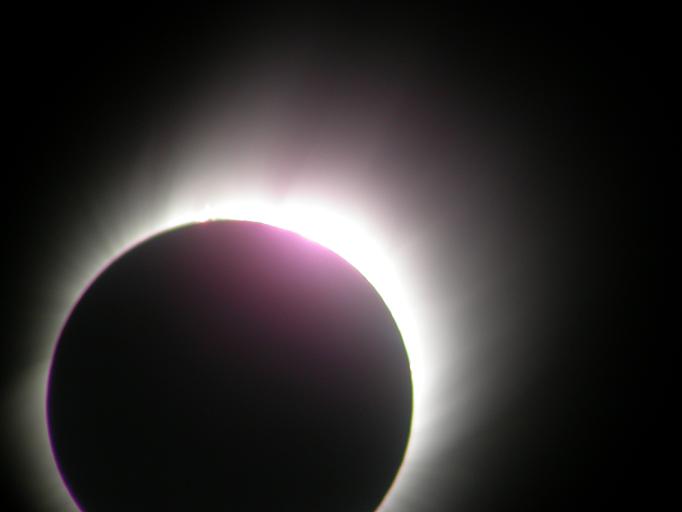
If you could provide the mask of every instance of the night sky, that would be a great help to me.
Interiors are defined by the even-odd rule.
[[[8,16],[6,122],[11,138],[3,188],[5,332],[0,350],[2,414],[1,493],[16,511],[62,511],[28,450],[39,433],[20,419],[29,400],[23,392],[30,375],[42,374],[75,293],[138,232],[145,221],[180,207],[199,210],[222,189],[233,196],[258,189],[277,199],[304,192],[373,218],[405,273],[397,280],[410,290],[421,327],[429,385],[416,432],[414,457],[385,512],[615,509],[625,504],[654,499],[642,479],[644,393],[643,316],[648,193],[644,174],[637,172],[646,23],[637,13],[607,11],[472,14],[433,7],[231,7],[217,10],[93,8],[18,9]],[[49,414],[63,415],[64,468],[83,477],[84,510],[265,510],[373,511],[402,459],[412,400],[401,336],[380,297],[351,265],[311,242],[263,225],[228,222],[175,230],[111,266],[82,304],[86,312],[63,332],[73,356],[54,360],[59,383],[83,401],[54,401]],[[189,432],[201,438],[202,453],[178,447],[178,465],[138,491],[139,507],[105,499],[112,490],[98,471],[117,472],[149,446],[151,455],[136,470],[159,473],[166,446]],[[260,339],[239,369],[219,351],[210,357],[210,370],[187,370],[216,339]],[[216,417],[194,421],[216,408],[200,401],[244,404],[257,395],[261,407],[237,424],[224,408]],[[192,250],[217,259],[222,243],[240,249],[221,271],[192,257]],[[156,402],[153,414],[143,404],[196,376],[183,401]],[[232,337],[214,309],[242,311],[249,318]],[[107,439],[81,438],[79,414],[84,414]],[[303,351],[275,357],[264,349],[271,338]],[[156,435],[159,418],[171,416],[192,409],[162,437]],[[304,376],[330,395],[311,396],[293,383]],[[323,338],[333,352],[306,352],[300,344]],[[231,451],[222,435],[249,438]],[[104,469],[89,468],[99,456],[115,460]],[[174,267],[188,257],[190,275],[177,275]],[[252,454],[272,462],[260,473]],[[122,420],[115,407],[140,413]],[[184,345],[190,333],[200,331],[195,345]],[[310,468],[336,468],[323,478]],[[174,491],[161,499],[154,484]],[[131,437],[138,419],[143,438]],[[304,489],[291,482],[317,481]],[[266,427],[275,415],[281,428]],[[110,402],[111,422],[102,414]],[[328,373],[314,359],[331,364]]]

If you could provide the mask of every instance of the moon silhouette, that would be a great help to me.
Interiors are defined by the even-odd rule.
[[[387,307],[370,283],[353,267],[336,254],[289,231],[254,222],[216,221],[180,227],[148,239],[113,262],[85,291],[67,321],[56,346],[49,377],[47,409],[52,450],[66,486],[79,507],[88,512],[135,510],[315,511],[370,512],[377,509],[401,466],[409,435],[412,410],[412,386],[408,360],[401,335]]]

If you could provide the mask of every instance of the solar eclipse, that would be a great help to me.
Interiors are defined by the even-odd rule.
[[[47,413],[54,452],[67,486],[83,510],[114,511],[123,509],[168,510],[250,508],[254,510],[285,510],[374,511],[391,485],[405,453],[411,419],[412,393],[408,360],[399,331],[383,301],[367,281],[339,256],[290,232],[256,223],[223,220],[181,227],[143,242],[112,263],[85,292],[68,320],[56,348],[50,376]]]
[[[102,497],[87,492],[73,448],[64,427],[51,447],[48,426],[57,427],[57,380],[66,379],[64,347],[80,345],[65,339],[103,279],[148,243],[194,227],[246,222],[283,230],[338,256],[367,281],[392,319],[411,372],[411,423],[399,469],[389,456],[381,486],[364,501],[370,509],[383,495],[380,512],[417,512],[581,509],[586,502],[606,509],[631,500],[641,473],[631,454],[637,403],[647,403],[636,382],[642,354],[628,343],[638,337],[636,305],[642,303],[634,259],[651,248],[637,234],[648,231],[642,204],[656,180],[628,172],[643,128],[633,101],[650,74],[637,72],[642,48],[640,11],[630,24],[615,22],[616,13],[561,12],[541,20],[493,20],[489,11],[478,20],[428,9],[374,8],[347,18],[324,4],[316,17],[283,5],[280,13],[255,6],[253,16],[193,10],[119,9],[100,14],[75,12],[60,4],[37,13],[32,6],[12,6],[27,13],[10,24],[21,33],[10,44],[7,119],[17,160],[6,164],[4,265],[0,267],[7,305],[0,356],[2,368],[2,492],[12,504],[2,509],[54,512],[78,510],[73,496],[92,504]],[[201,377],[195,389],[186,384],[183,410],[200,417],[224,411],[200,383],[211,381],[237,404],[241,399],[219,383],[220,371],[183,371],[178,356],[154,373],[131,372],[141,390],[146,377],[158,384],[153,395],[168,398],[157,402],[133,394],[132,417],[173,417],[171,390],[194,374]],[[133,426],[120,424],[135,450],[115,450],[118,468],[139,456],[138,477],[167,454],[150,433],[171,422],[149,421],[150,430],[135,441]],[[81,400],[93,412],[109,400],[116,421],[124,421],[125,386],[102,385],[129,361],[121,351],[98,387],[108,400]],[[310,459],[283,443],[275,443],[291,460],[291,482]],[[166,472],[173,492],[181,495],[184,465],[175,473]],[[126,322],[92,321],[113,336]],[[231,471],[224,456],[214,463],[206,454],[206,466]],[[181,447],[181,422],[165,433]],[[86,455],[100,458],[108,447],[91,445]],[[120,496],[131,496],[135,464]],[[205,476],[206,488],[218,503],[224,499]],[[199,495],[200,481],[189,483],[187,496]],[[74,383],[83,377],[87,365],[75,366]],[[100,366],[91,344],[82,352]],[[200,461],[185,445],[184,461]],[[64,398],[63,413],[78,406]],[[193,304],[181,310],[202,314]],[[220,359],[205,358],[216,369]]]

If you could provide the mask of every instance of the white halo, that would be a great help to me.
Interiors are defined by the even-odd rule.
[[[314,143],[288,146],[287,132],[293,123],[275,107],[288,101],[277,87],[269,84],[261,94],[241,98],[237,108],[228,103],[225,114],[213,125],[200,115],[181,144],[170,151],[168,143],[139,163],[121,170],[109,168],[102,175],[116,177],[93,193],[89,204],[82,205],[83,215],[64,229],[55,253],[47,254],[36,314],[35,330],[26,341],[35,347],[35,363],[25,370],[6,404],[11,414],[11,440],[24,491],[38,510],[65,511],[77,509],[60,477],[50,448],[45,408],[48,371],[56,341],[74,305],[88,285],[117,257],[147,238],[181,225],[213,219],[252,220],[293,231],[331,249],[357,268],[378,291],[398,324],[408,355],[413,381],[413,414],[409,441],[401,469],[380,508],[381,512],[412,512],[423,495],[434,496],[434,489],[443,487],[438,475],[438,456],[458,443],[474,420],[474,393],[490,382],[468,370],[469,358],[477,355],[476,339],[485,303],[479,295],[491,292],[489,284],[505,272],[489,252],[503,253],[499,246],[481,244],[475,195],[487,186],[476,181],[473,171],[451,154],[410,157],[409,151],[399,152],[402,136],[387,143],[387,111],[352,110],[360,119],[349,119],[332,108],[317,115],[328,123]],[[389,157],[378,157],[375,149],[388,145],[395,149]],[[495,336],[501,327],[486,325],[481,338]],[[255,78],[253,83],[276,84],[278,80]],[[363,127],[361,131],[348,130],[349,125]],[[484,164],[468,164],[479,170]]]
[[[429,392],[434,386],[429,369],[437,366],[433,353],[429,353],[421,324],[422,312],[410,281],[411,272],[406,258],[401,259],[401,250],[361,215],[318,197],[300,195],[277,200],[251,193],[241,193],[223,201],[207,201],[197,209],[184,208],[181,201],[165,215],[148,215],[127,229],[120,225],[109,233],[124,232],[118,239],[112,237],[105,243],[93,244],[91,240],[80,241],[89,257],[81,263],[80,271],[71,277],[63,290],[58,323],[53,318],[43,335],[51,355],[64,323],[80,296],[93,280],[114,260],[142,241],[166,230],[191,223],[223,219],[256,221],[295,232],[334,251],[360,271],[377,290],[391,312],[402,335],[410,363],[413,385],[413,411],[411,431],[404,460],[392,487],[380,509],[388,511],[403,510],[398,506],[389,506],[392,491],[399,490],[408,473],[425,449],[426,440],[418,435],[428,424]],[[30,455],[29,466],[34,478],[41,482],[42,496],[47,508],[58,510],[78,510],[62,481],[51,452],[45,410],[47,377],[51,357],[45,357],[25,378],[19,389],[23,409],[17,419],[17,439]]]

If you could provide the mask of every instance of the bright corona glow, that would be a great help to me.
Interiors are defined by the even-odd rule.
[[[207,202],[195,209],[178,209],[165,216],[157,216],[158,222],[136,224],[137,229],[97,247],[90,245],[86,250],[92,255],[84,268],[88,271],[72,277],[70,284],[71,289],[62,300],[63,305],[58,328],[52,324],[50,351],[53,351],[60,332],[82,294],[104,269],[134,246],[164,231],[187,224],[217,220],[243,220],[263,223],[294,232],[335,252],[362,273],[375,288],[390,310],[403,338],[410,364],[413,387],[413,412],[411,430],[403,463],[391,489],[398,488],[416,453],[420,451],[419,432],[423,430],[428,406],[428,391],[432,385],[429,381],[427,353],[420,328],[418,304],[410,287],[409,271],[400,259],[400,251],[392,246],[377,227],[345,208],[318,199],[288,197],[281,200],[274,200],[251,194],[223,201]],[[47,493],[43,484],[42,490],[48,501],[46,507],[61,510],[77,510],[61,479],[50,449],[45,408],[49,362],[52,358],[46,358],[27,379],[17,400],[24,404],[17,426],[25,442],[30,441],[31,466],[49,486]],[[26,426],[32,426],[34,433],[26,436]],[[379,510],[396,510],[386,507],[386,499]]]
[[[32,326],[25,342],[32,349],[33,364],[25,368],[5,405],[11,413],[10,440],[23,494],[40,510],[60,511],[78,510],[62,481],[50,447],[45,408],[49,366],[60,332],[82,294],[104,269],[137,244],[175,227],[212,220],[242,220],[260,222],[294,232],[331,250],[354,266],[379,293],[392,315],[403,338],[411,370],[413,390],[412,422],[405,457],[396,478],[380,507],[380,512],[410,512],[421,507],[414,501],[443,488],[437,460],[463,440],[476,419],[475,393],[483,379],[469,370],[471,358],[479,355],[478,338],[497,335],[497,328],[482,320],[491,281],[499,280],[502,266],[486,264],[478,222],[480,214],[473,205],[477,184],[465,163],[448,154],[433,161],[422,161],[423,151],[410,145],[408,137],[396,128],[388,103],[376,112],[364,108],[336,110],[335,102],[309,114],[320,123],[314,137],[292,140],[289,135],[304,127],[275,107],[292,102],[270,79],[255,72],[237,107],[219,95],[207,103],[226,107],[197,111],[177,136],[177,144],[150,143],[150,147],[122,162],[101,164],[110,181],[93,187],[77,215],[61,223],[56,243],[47,248],[38,274]]]
[[[478,120],[479,96],[467,94],[466,79],[443,109],[437,88],[426,87],[421,69],[401,48],[400,58],[375,61],[376,52],[358,52],[358,66],[337,65],[326,57],[317,62],[315,46],[325,38],[301,39],[272,38],[235,69],[218,64],[187,90],[187,101],[175,101],[173,93],[161,102],[158,118],[137,112],[122,117],[132,123],[113,131],[111,152],[85,151],[72,176],[88,177],[73,196],[54,201],[74,201],[35,234],[45,253],[37,254],[26,291],[26,321],[16,345],[25,349],[4,405],[18,491],[36,511],[78,511],[58,471],[50,446],[46,409],[48,374],[57,339],[83,293],[112,262],[150,237],[184,225],[212,220],[247,220],[289,230],[332,250],[360,271],[384,300],[402,336],[410,366],[413,389],[412,421],[405,457],[390,490],[379,508],[380,512],[409,512],[432,508],[442,495],[469,491],[472,474],[463,449],[508,393],[521,366],[513,340],[524,339],[531,315],[528,286],[542,287],[544,266],[536,264],[536,229],[522,229],[529,211],[522,189],[529,184],[506,171],[525,168],[528,144],[493,127],[501,116],[495,109]]]

